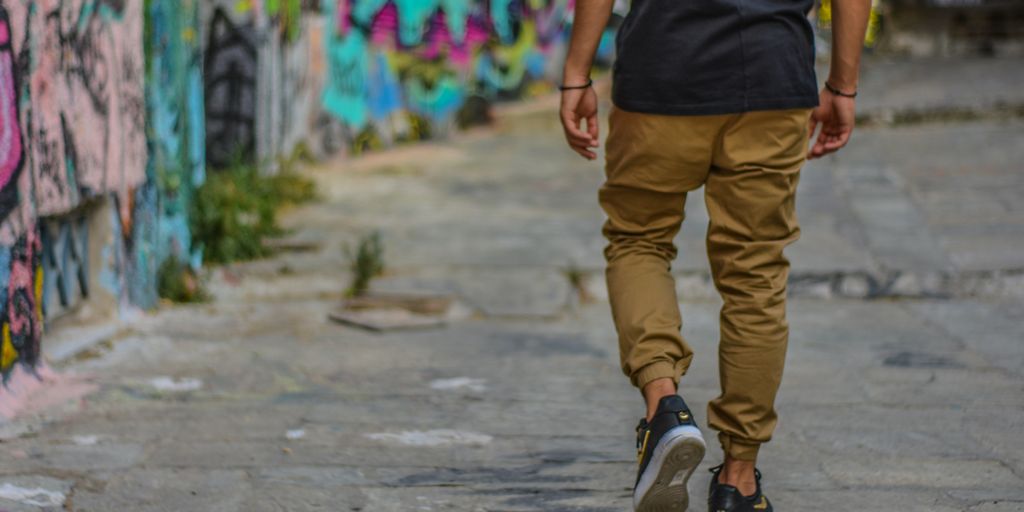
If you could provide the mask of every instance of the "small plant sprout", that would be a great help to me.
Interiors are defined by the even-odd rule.
[[[159,266],[157,273],[157,288],[159,297],[174,302],[183,303],[204,302],[209,300],[209,296],[203,285],[202,280],[192,268],[173,254]]]
[[[564,273],[571,287],[576,294],[580,302],[585,303],[592,302],[593,298],[586,286],[586,282],[587,273],[574,262],[570,262]]]
[[[346,292],[347,297],[357,297],[365,295],[369,288],[371,280],[384,272],[383,248],[380,231],[375,231],[359,239],[356,250],[352,251],[350,247],[346,247],[346,252],[350,262],[350,269],[352,273],[352,281]]]

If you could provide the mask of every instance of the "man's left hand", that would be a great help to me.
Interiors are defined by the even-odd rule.
[[[835,95],[826,88],[821,91],[819,106],[813,110],[809,122],[809,136],[812,143],[807,155],[809,159],[814,159],[839,150],[847,144],[854,128],[855,120],[855,102],[854,98]],[[820,127],[820,131],[816,135],[815,130]]]

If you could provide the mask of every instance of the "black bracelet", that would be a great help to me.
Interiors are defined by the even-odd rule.
[[[827,90],[833,94],[838,96],[850,98],[855,98],[857,95],[857,90],[852,93],[845,93],[831,85],[828,81],[824,81],[824,85]]]
[[[581,89],[585,89],[591,87],[593,83],[592,79],[588,78],[587,83],[583,85],[573,86],[560,85],[559,88],[560,91],[574,90]]]

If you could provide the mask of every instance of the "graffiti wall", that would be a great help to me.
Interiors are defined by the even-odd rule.
[[[0,373],[6,378],[16,363],[32,370],[39,361],[43,321],[87,298],[99,286],[122,303],[149,307],[155,303],[155,272],[160,259],[174,252],[191,257],[187,215],[190,192],[202,179],[205,170],[202,83],[197,0],[0,0],[0,284]],[[99,205],[106,205],[100,221],[109,226],[99,261],[89,259],[91,217]],[[90,283],[90,265],[100,267],[98,283]]]
[[[116,202],[117,222],[129,225],[132,221],[134,192],[145,182],[147,157],[143,81],[144,58],[141,45],[143,29],[142,2],[31,0],[0,0],[0,205],[0,283],[0,370],[6,374],[18,361],[33,368],[39,359],[43,316],[52,305],[53,309],[88,294],[88,284],[84,278],[86,228],[76,213],[93,199],[109,196]]]
[[[321,156],[347,147],[355,153],[405,140],[417,140],[448,132],[457,124],[468,124],[486,117],[486,105],[493,101],[523,97],[550,90],[557,79],[572,12],[572,0],[287,0],[265,1],[210,0],[203,13],[207,159],[213,168],[226,166],[240,159],[268,163],[301,147]],[[609,29],[600,57],[610,62],[613,30]]]
[[[189,214],[195,191],[204,181],[207,167],[218,169],[240,162],[258,163],[271,173],[279,159],[303,151],[314,156],[363,151],[444,134],[456,126],[486,119],[489,103],[552,90],[569,30],[573,0],[0,0],[0,374],[6,379],[16,364],[31,370],[39,361],[44,322],[103,291],[121,307],[155,305],[157,268],[170,254],[197,267],[202,260],[190,237]],[[600,57],[608,62],[612,45],[610,28]]]
[[[326,23],[324,40],[328,67],[322,99],[323,108],[351,130],[355,149],[403,139],[418,139],[450,130],[453,124],[470,122],[482,113],[472,111],[492,101],[527,96],[550,89],[558,77],[572,10],[572,0],[325,0],[322,6]],[[611,40],[608,36],[601,55],[608,60]]]

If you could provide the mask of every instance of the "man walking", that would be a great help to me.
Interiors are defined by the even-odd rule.
[[[789,264],[782,250],[799,237],[794,200],[800,170],[805,160],[833,152],[846,145],[852,132],[859,61],[871,0],[832,0],[833,30],[832,62],[829,77],[819,94],[814,69],[813,31],[806,17],[815,0],[635,0],[618,33],[610,128],[606,151],[606,180],[598,196],[608,218],[605,227],[608,289],[619,340],[622,369],[646,400],[647,412],[637,428],[638,470],[633,502],[637,511],[685,510],[688,505],[686,482],[704,455],[705,443],[692,414],[676,390],[694,354],[680,335],[681,319],[670,266],[677,253],[673,240],[681,226],[687,193],[703,186],[709,217],[707,248],[714,281],[724,301],[720,316],[719,355],[721,394],[708,405],[708,425],[717,431],[726,459],[712,471],[709,512],[772,511],[755,464],[760,445],[770,440],[777,419],[773,404],[782,374],[788,336],[784,305]],[[564,70],[561,118],[569,146],[583,157],[595,160],[598,143],[597,100],[589,75],[595,51],[610,16],[613,0],[577,0],[571,43]],[[683,474],[683,485],[670,485],[677,474]]]

